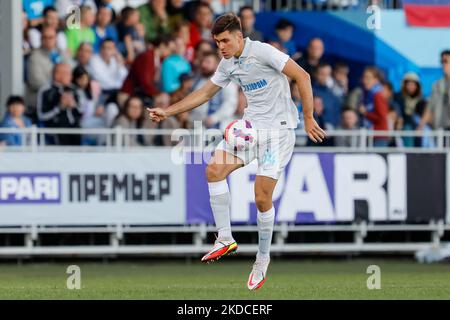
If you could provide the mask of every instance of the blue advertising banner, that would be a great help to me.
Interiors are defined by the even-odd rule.
[[[325,223],[350,222],[360,219],[371,221],[426,221],[445,217],[445,154],[423,156],[400,154],[362,154],[306,153],[296,152],[293,156],[284,173],[279,180],[273,196],[273,201],[276,212],[276,222],[284,222],[301,224],[308,223]],[[256,161],[233,172],[228,179],[231,197],[231,218],[233,223],[255,224],[257,212],[254,197],[254,182],[257,169]],[[205,165],[186,165],[187,201],[187,223],[214,223],[209,203],[209,196],[205,174]],[[417,172],[415,162],[420,162],[421,171]],[[419,212],[416,208],[427,208],[432,210]]]

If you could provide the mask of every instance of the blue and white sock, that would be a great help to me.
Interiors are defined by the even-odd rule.
[[[258,247],[257,259],[262,258],[270,258],[270,248],[272,240],[273,229],[275,217],[275,210],[273,206],[272,208],[265,212],[258,212],[257,216],[258,236],[259,240]]]

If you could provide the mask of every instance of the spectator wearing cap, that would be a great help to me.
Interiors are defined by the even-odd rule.
[[[138,7],[138,10],[140,14],[140,22],[144,25],[145,31],[145,37],[146,41],[152,41],[156,39],[160,34],[166,34],[170,32],[169,25],[169,17],[166,8],[166,0],[149,0],[148,2]]]
[[[254,28],[255,20],[255,16],[253,8],[250,6],[244,6],[240,8],[239,13],[239,17],[241,21],[243,33],[244,38],[247,37],[254,41],[261,41],[261,43],[264,39],[262,33]]]
[[[394,99],[399,106],[400,111],[401,123],[400,128],[405,131],[413,131],[417,129],[421,121],[425,111],[426,106],[426,102],[423,96],[419,76],[413,72],[409,72],[404,75],[402,82],[401,91],[394,96]],[[417,140],[412,137],[403,137],[403,142],[404,146],[420,146]]]
[[[420,122],[417,130],[423,130],[426,123],[432,123],[435,130],[441,128],[445,130],[450,130],[450,50],[444,50],[440,55],[443,74],[443,78],[435,82],[432,87],[432,92],[424,116]]]
[[[181,38],[175,38],[175,45],[172,49],[172,53],[167,57],[164,60],[162,64],[162,91],[170,94],[175,91],[180,87],[180,83],[179,79],[181,75],[187,73],[191,72],[191,65],[184,57],[186,46]]]
[[[20,129],[30,127],[32,123],[30,119],[24,115],[25,109],[25,103],[23,98],[19,96],[10,96],[7,101],[6,105],[7,107],[7,111],[3,119],[0,123],[0,128],[15,128]],[[9,146],[19,146],[24,143],[23,139],[23,135],[19,133],[6,133],[4,134],[0,134],[0,142]]]

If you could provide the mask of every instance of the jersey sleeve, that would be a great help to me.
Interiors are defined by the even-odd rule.
[[[224,87],[226,87],[230,82],[231,81],[225,69],[224,64],[224,59],[222,59],[222,60],[219,64],[216,71],[210,80],[216,85],[223,88]]]
[[[265,43],[258,43],[258,44],[254,51],[255,55],[257,56],[259,60],[265,62],[265,63],[281,73],[290,57],[276,48],[269,44]]]

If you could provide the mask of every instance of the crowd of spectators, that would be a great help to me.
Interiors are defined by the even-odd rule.
[[[245,96],[239,86],[232,84],[222,90],[208,102],[188,113],[178,115],[158,124],[150,122],[144,108],[154,106],[165,108],[180,100],[199,87],[213,75],[221,58],[210,33],[214,13],[209,1],[151,0],[137,7],[125,7],[117,13],[109,0],[81,0],[79,25],[74,28],[67,24],[66,7],[73,3],[67,0],[23,0],[23,43],[25,97],[11,96],[8,100],[6,114],[0,126],[10,128],[21,128],[33,125],[49,128],[128,128],[162,129],[193,128],[193,121],[201,121],[204,127],[222,129],[233,119],[241,117],[246,106]],[[314,93],[314,116],[323,129],[356,130],[363,128],[378,130],[400,130],[425,132],[440,128],[450,131],[450,51],[441,52],[441,60],[444,77],[433,85],[431,97],[426,100],[422,94],[421,81],[417,74],[410,72],[404,75],[400,92],[393,92],[393,85],[386,81],[381,71],[373,66],[367,66],[361,76],[360,86],[349,88],[350,66],[344,62],[331,64],[324,59],[325,45],[320,38],[312,38],[306,48],[299,48],[293,40],[295,26],[290,20],[280,19],[275,27],[276,38],[268,38],[255,28],[255,14],[251,7],[246,6],[239,9],[244,35],[254,40],[265,41],[285,52],[310,74]],[[99,136],[61,134],[46,137],[46,144],[69,145],[100,145],[106,142]],[[381,134],[374,137],[374,146],[429,146],[434,143],[424,135],[417,137],[391,138]],[[126,139],[128,145],[171,145],[170,136],[142,136],[134,135]],[[357,146],[359,137],[329,137],[321,146]],[[0,134],[0,144],[22,145],[22,136],[17,134]],[[301,111],[301,102],[297,87],[291,82],[293,100]],[[30,5],[34,2],[41,3],[40,11]]]

